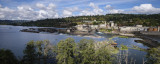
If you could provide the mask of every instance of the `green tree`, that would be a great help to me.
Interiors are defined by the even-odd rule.
[[[9,50],[0,49],[0,64],[18,64],[18,61],[12,52]]]
[[[34,43],[35,43],[33,40],[28,43],[27,44],[27,45],[24,51],[23,52],[24,54],[23,59],[24,63],[29,64],[34,64],[36,62],[37,56],[36,47]]]
[[[84,39],[80,40],[80,42],[78,44],[78,53],[79,53],[77,58],[77,62],[81,64],[90,64],[94,62],[94,40],[91,40]]]
[[[53,47],[50,43],[49,40],[44,40],[43,43],[44,43],[43,52],[43,58],[44,64],[47,64],[47,59],[50,59],[48,58],[53,57]]]
[[[159,64],[160,62],[160,46],[156,48],[152,48],[147,51],[148,52],[146,58],[147,56],[147,63],[150,64]]]
[[[42,45],[43,45],[43,41],[37,41],[36,43],[36,47],[38,50],[37,49],[38,53],[37,51],[38,61],[39,63],[37,64],[40,64],[40,60],[41,60],[43,54],[43,50]]]
[[[70,38],[65,39],[67,40],[62,40],[58,43],[58,47],[56,59],[58,60],[58,64],[75,64],[74,59],[75,61],[75,51],[76,51],[75,47],[75,43],[74,39]]]

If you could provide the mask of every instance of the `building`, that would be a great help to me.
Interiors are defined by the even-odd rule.
[[[110,22],[111,25],[109,26],[114,27],[114,23],[115,22],[111,21]]]
[[[136,25],[136,27],[144,27],[141,25]]]
[[[90,25],[91,29],[98,29],[100,27],[97,25]]]
[[[156,27],[152,27],[148,28],[148,31],[158,31],[158,28]]]
[[[91,30],[91,27],[88,25],[82,24],[84,25],[80,25],[74,26],[78,29],[76,30],[83,31],[87,31]]]
[[[107,29],[118,29],[118,27],[116,23],[113,22],[115,21],[109,21],[106,25]]]
[[[101,24],[100,23],[99,28],[106,28],[106,24]]]
[[[158,26],[158,32],[160,32],[160,26]]]
[[[119,27],[120,31],[123,32],[130,32],[143,31],[147,31],[149,27],[142,27],[142,25],[137,25],[135,26],[127,26]]]

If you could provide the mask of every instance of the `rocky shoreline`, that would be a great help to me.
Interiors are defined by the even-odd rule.
[[[35,33],[46,32],[53,33],[57,32],[58,33],[62,33],[71,35],[75,35],[79,36],[88,37],[98,38],[102,38],[102,36],[96,35],[95,36],[95,31],[93,30],[90,32],[85,32],[76,30],[72,31],[69,31],[68,33],[67,29],[63,29],[51,28],[30,28],[28,29],[23,29],[19,31],[24,32],[30,32]],[[159,38],[160,38],[160,36],[153,36],[151,37],[151,35],[149,35],[138,33],[125,34],[121,33],[103,33],[102,31],[102,34],[114,34],[118,36],[122,36],[133,37],[137,37],[143,39],[141,40],[135,40],[135,42],[142,43],[150,47],[156,47],[160,46],[160,44],[155,38]],[[152,37],[153,37],[154,37],[153,39]]]
[[[152,36],[150,35],[138,34],[137,36],[137,33],[135,37],[141,38],[143,40],[136,40],[136,42],[142,43],[149,47],[156,47],[160,46],[160,42],[154,38],[160,38],[158,37],[160,36],[156,36],[153,38],[148,36]]]
[[[19,31],[24,32],[30,32],[35,33],[46,32],[53,33],[57,32],[61,33],[66,32],[66,29],[54,28],[30,28],[28,29],[23,29]]]
[[[160,36],[158,35],[149,35],[138,33],[121,33],[115,32],[117,33],[104,33],[107,34],[114,34],[118,36],[120,36],[133,37],[133,38],[136,37],[141,39],[143,40],[135,40],[135,42],[142,43],[147,46],[150,47],[156,47],[160,46]],[[159,40],[158,41],[158,39],[159,39]]]
[[[100,38],[101,38],[101,36],[95,35],[95,31],[93,30],[89,32],[85,31],[81,31],[77,30],[71,31],[72,30],[68,31],[68,29],[61,29],[57,28],[59,29],[55,28],[30,28],[28,29],[23,29],[19,31],[23,32],[27,32],[38,33],[42,32],[55,33],[61,33],[65,34],[74,35],[86,37]]]

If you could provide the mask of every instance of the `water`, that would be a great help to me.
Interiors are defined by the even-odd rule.
[[[12,50],[12,52],[17,56],[21,56],[19,57],[23,56],[23,51],[25,47],[25,44],[31,40],[37,41],[40,40],[49,40],[52,44],[56,44],[58,42],[63,39],[70,38],[68,37],[73,38],[74,38],[76,42],[77,42],[82,39],[93,39],[99,41],[105,40],[107,38],[97,38],[85,37],[75,36],[64,34],[48,33],[36,33],[24,32],[20,32],[21,29],[34,28],[38,28],[36,27],[28,27],[18,26],[4,25],[0,25],[0,48],[8,49]]]
[[[93,39],[97,41],[102,41],[112,37],[113,36],[115,35],[109,34],[98,34],[102,36],[102,38],[96,38],[88,37],[74,36],[65,34],[49,33],[34,33],[24,32],[20,32],[21,29],[34,28],[39,28],[37,27],[30,27],[18,26],[4,25],[0,25],[0,49],[2,48],[6,49],[10,49],[18,58],[18,56],[21,57],[23,56],[23,51],[25,47],[26,44],[31,40],[37,41],[38,40],[48,40],[53,44],[55,44],[61,40],[64,39],[69,38],[67,37],[74,38],[76,42],[78,42],[82,39]],[[126,46],[131,47],[133,45],[135,45],[141,48],[147,48],[149,47],[142,45],[144,44],[134,42],[134,40],[138,39],[140,38],[120,38],[116,37],[112,39],[119,44],[117,45],[120,46],[121,44],[128,45]],[[138,64],[142,64],[142,59],[145,57],[146,53],[147,52],[141,51],[136,50],[132,49],[127,50],[129,51],[129,57],[132,58],[136,59],[136,63]]]

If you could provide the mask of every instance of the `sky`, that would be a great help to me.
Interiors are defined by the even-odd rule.
[[[155,14],[160,13],[160,0],[0,0],[0,19],[3,20],[36,20],[48,18],[59,18],[66,17],[77,16],[81,16],[86,15],[84,16],[91,15],[99,15],[112,14],[116,13],[133,14]]]

